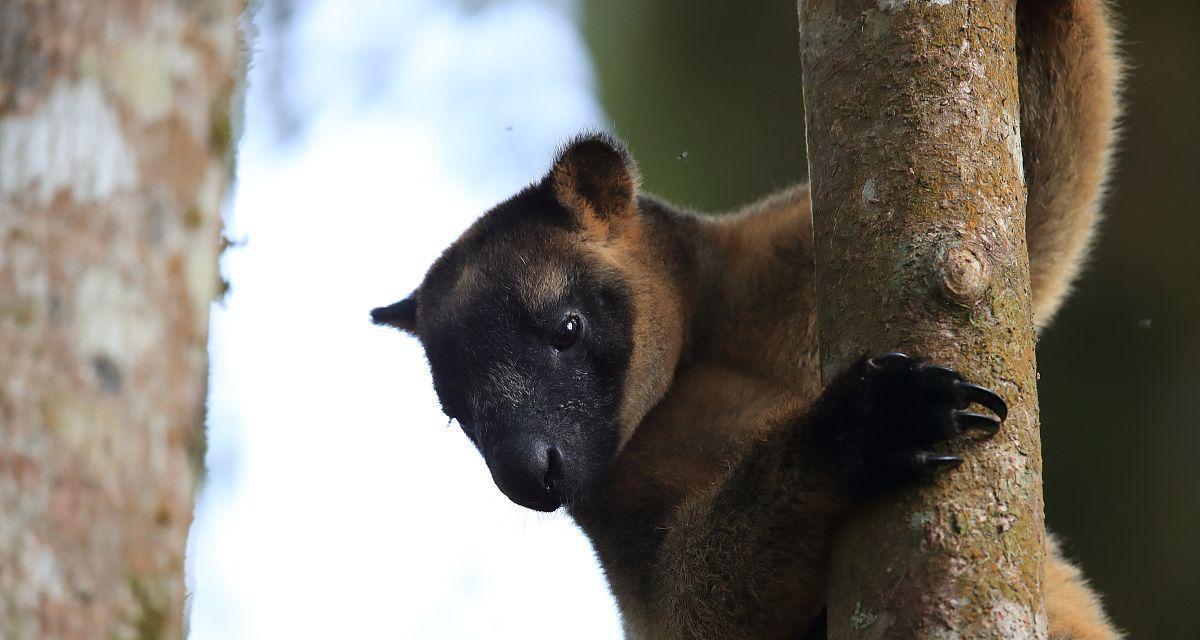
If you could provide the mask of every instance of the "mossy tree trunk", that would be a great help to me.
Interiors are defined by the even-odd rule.
[[[168,0],[0,0],[0,637],[7,640],[91,638],[177,638],[183,635],[185,547],[202,453],[209,306],[219,290],[220,203],[231,174],[230,109],[235,80],[241,0],[172,1]]]
[[[994,441],[955,443],[944,448],[967,461],[931,485],[890,497],[850,518],[837,532],[830,582],[829,638],[1046,638],[1043,593],[1044,530],[1033,327],[1024,222],[1024,200],[1016,69],[1014,0],[800,0],[801,46],[816,239],[823,376],[828,378],[861,354],[897,349],[951,365],[973,381],[1000,391],[1011,407],[1007,422]]]

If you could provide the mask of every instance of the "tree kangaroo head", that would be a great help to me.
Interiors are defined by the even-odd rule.
[[[632,159],[620,144],[608,136],[596,134],[578,137],[562,149],[547,176],[487,212],[440,256],[415,292],[400,302],[371,311],[374,322],[404,330],[420,339],[430,364],[435,389],[445,414],[458,422],[484,458],[498,488],[515,503],[548,512],[583,496],[593,487],[644,416],[664,395],[678,360],[683,339],[681,310],[664,265],[656,264],[637,203],[638,175]]]

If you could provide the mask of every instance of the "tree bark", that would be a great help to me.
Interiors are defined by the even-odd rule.
[[[162,0],[0,0],[0,637],[8,640],[68,638],[177,638],[183,635],[185,544],[202,457],[209,305],[219,291],[220,204],[231,174],[230,100],[235,86],[240,0],[181,2]]]
[[[1031,299],[1024,225],[1024,201],[1016,69],[1014,0],[800,0],[801,44],[818,271],[819,326],[823,376],[827,379],[862,354],[898,349],[952,366],[971,380],[999,391],[1011,405],[1008,420],[995,440],[949,444],[944,451],[961,455],[967,462],[930,485],[890,497],[850,518],[837,532],[830,574],[829,638],[1045,638],[1047,634],[1043,596],[1044,527]]]

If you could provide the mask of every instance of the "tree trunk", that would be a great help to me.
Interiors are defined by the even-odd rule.
[[[0,0],[0,637],[9,640],[67,638],[175,638],[183,636],[185,546],[202,459],[208,307],[219,291],[220,203],[231,173],[230,110],[238,51],[239,0],[172,1],[164,0]]]
[[[825,379],[862,354],[897,349],[953,366],[971,380],[1000,391],[1012,408],[1003,429],[993,441],[955,443],[944,448],[965,458],[967,463],[932,484],[888,499],[853,516],[836,534],[829,593],[829,638],[1046,638],[1047,632],[1042,593],[1044,533],[1032,315],[1024,223],[1024,194],[1016,73],[1014,0],[800,0],[799,11],[818,270],[819,326]]]

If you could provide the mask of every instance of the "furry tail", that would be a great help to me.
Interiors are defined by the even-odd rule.
[[[1063,557],[1058,540],[1052,534],[1048,534],[1047,541],[1045,594],[1050,640],[1119,640],[1125,636],[1114,627],[1105,612],[1100,598],[1091,588],[1079,569]]]
[[[1098,219],[1116,137],[1122,64],[1117,48],[1115,31],[1106,0],[1019,0],[1017,12],[1019,82],[1024,169],[1028,187],[1027,228],[1035,322],[1039,329],[1047,324],[1064,300],[1086,257]]]

